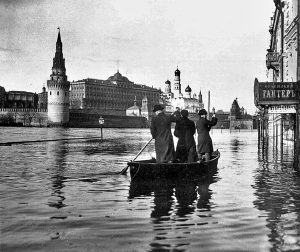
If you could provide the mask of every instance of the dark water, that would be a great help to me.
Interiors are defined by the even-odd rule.
[[[233,132],[213,130],[212,135],[215,147],[222,152],[217,171],[213,176],[181,181],[172,181],[168,180],[151,182],[130,181],[130,176],[115,175],[126,166],[126,162],[134,157],[151,137],[148,129],[104,129],[104,140],[99,139],[45,142],[7,146],[0,146],[0,171],[1,251],[300,251],[300,176],[293,163],[293,147],[291,143],[280,145],[269,144],[259,151],[257,140],[257,132]],[[0,142],[48,139],[61,139],[79,137],[94,137],[100,134],[99,129],[57,129],[35,128],[0,128]],[[153,144],[142,153],[141,158],[148,158],[154,155]]]

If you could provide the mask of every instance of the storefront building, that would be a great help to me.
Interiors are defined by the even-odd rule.
[[[287,0],[289,1],[274,0],[275,10],[271,19],[271,23],[269,28],[270,36],[270,45],[267,51],[266,59],[267,75],[267,81],[263,82],[255,79],[254,88],[254,102],[258,109],[257,113],[259,134],[259,139],[268,138],[272,138],[277,142],[283,144],[284,141],[295,141],[295,148],[299,147],[299,112],[300,108],[299,103],[300,97],[299,93],[300,81],[300,73],[299,32],[300,28],[299,21],[299,10],[300,6],[297,0]]]

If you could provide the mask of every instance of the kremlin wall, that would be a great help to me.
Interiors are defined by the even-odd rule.
[[[4,88],[0,86],[0,125],[47,126],[90,127],[100,127],[99,118],[102,117],[105,123],[101,127],[123,127],[138,128],[149,127],[153,113],[152,111],[155,104],[164,104],[166,113],[172,113],[176,108],[189,110],[191,120],[198,121],[198,111],[204,107],[201,91],[197,94],[193,93],[188,84],[183,93],[181,89],[181,73],[178,67],[175,71],[174,81],[172,86],[171,81],[167,80],[164,85],[164,91],[146,85],[134,83],[120,73],[119,71],[105,80],[95,79],[89,78],[81,80],[69,82],[66,73],[65,61],[63,54],[61,37],[59,30],[56,45],[56,49],[50,78],[47,82],[47,92],[45,87],[42,88],[42,92],[37,94],[23,91],[10,91],[6,92]],[[224,128],[235,127],[245,125],[246,120],[251,121],[244,128],[252,128],[252,117],[243,119],[236,100],[235,99],[230,113],[224,113],[222,110],[218,115],[220,119],[217,127]],[[229,121],[235,121],[235,124]],[[239,124],[238,121],[244,121]]]

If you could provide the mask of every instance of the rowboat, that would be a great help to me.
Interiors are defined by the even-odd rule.
[[[155,159],[135,161],[128,162],[127,164],[130,169],[130,173],[131,179],[140,178],[147,179],[152,178],[150,179],[157,178],[169,178],[190,177],[203,174],[211,171],[214,172],[217,167],[218,161],[220,157],[220,152],[217,150],[212,153],[212,157],[210,160],[191,163],[156,163]]]

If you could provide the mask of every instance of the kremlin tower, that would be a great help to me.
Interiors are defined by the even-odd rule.
[[[181,91],[180,75],[180,71],[178,70],[178,66],[177,69],[175,71],[174,86],[174,94],[175,98],[176,98],[180,97]]]
[[[70,84],[67,80],[65,64],[65,59],[63,58],[62,45],[60,34],[60,30],[58,27],[58,35],[56,45],[56,51],[55,56],[53,60],[52,74],[50,76],[50,80],[47,81],[48,95],[48,123],[51,125],[67,125],[69,121],[69,94]]]

